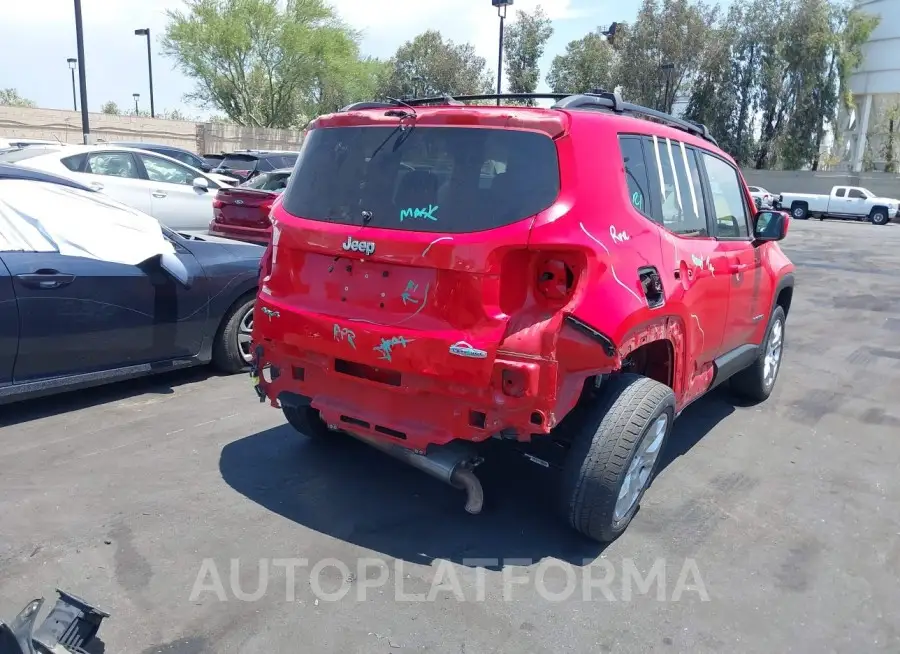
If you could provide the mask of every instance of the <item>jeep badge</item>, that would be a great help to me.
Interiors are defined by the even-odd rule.
[[[342,245],[342,249],[346,251],[356,252],[360,252],[371,256],[374,252],[376,247],[374,242],[366,241],[360,241],[356,240],[351,237],[349,237]]]

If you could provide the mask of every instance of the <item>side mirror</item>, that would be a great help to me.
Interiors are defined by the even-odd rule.
[[[756,242],[760,242],[779,241],[784,239],[788,232],[789,218],[786,212],[765,210],[757,213],[755,217],[754,226],[754,238]]]
[[[198,177],[193,180],[192,184],[195,189],[202,190],[209,190],[209,183],[207,179],[202,177]]]

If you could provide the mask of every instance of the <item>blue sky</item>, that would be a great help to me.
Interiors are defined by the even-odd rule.
[[[124,108],[133,106],[132,93],[141,93],[140,106],[149,109],[145,38],[134,36],[134,29],[149,27],[153,38],[154,94],[157,111],[177,108],[191,115],[206,116],[210,111],[184,104],[183,95],[191,90],[192,82],[173,68],[172,63],[159,53],[158,40],[166,24],[165,10],[181,7],[183,0],[82,0],[85,37],[88,107],[98,111],[101,104],[111,99]],[[12,87],[42,107],[72,109],[71,76],[65,59],[76,56],[73,0],[5,0],[0,8],[0,88]],[[470,41],[495,73],[499,20],[489,0],[423,0],[418,3],[388,3],[375,0],[337,0],[332,3],[344,19],[364,33],[363,53],[387,58],[403,43],[426,29],[439,29],[444,36],[457,42]],[[512,16],[518,8],[530,10],[540,3],[553,20],[555,30],[541,65],[542,90],[546,90],[543,80],[554,55],[563,52],[566,44],[599,26],[607,27],[613,21],[633,20],[641,0],[516,0],[508,15]]]

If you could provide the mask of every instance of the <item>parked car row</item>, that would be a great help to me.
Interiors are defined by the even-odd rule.
[[[252,361],[250,342],[262,247],[206,235],[196,235],[165,227],[151,216],[111,199],[109,195],[65,176],[23,166],[0,164],[0,325],[0,404],[169,370],[211,363],[224,372],[240,372]],[[131,164],[146,172],[148,166],[128,150]]]
[[[208,231],[221,236],[265,244],[268,238],[268,211],[279,191],[284,188],[296,158],[296,153],[259,151],[245,151],[222,155],[222,161],[215,165],[188,151],[170,146],[139,143],[114,143],[86,146],[51,143],[23,144],[0,151],[0,162],[71,177],[120,202],[152,216],[173,230]],[[232,195],[228,190],[239,185],[243,190]]]

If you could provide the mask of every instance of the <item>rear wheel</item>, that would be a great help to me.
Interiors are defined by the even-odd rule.
[[[253,325],[253,313],[255,302],[255,296],[247,295],[237,301],[225,316],[213,345],[213,351],[212,360],[215,367],[224,373],[236,373],[246,369],[252,362],[251,338]]]
[[[652,480],[675,417],[675,396],[669,387],[654,380],[634,374],[616,374],[606,381],[596,402],[577,409],[581,413],[575,417],[571,447],[564,465],[561,492],[561,511],[568,523],[579,532],[599,542],[611,542],[624,531],[636,512],[642,497]]]
[[[876,208],[871,212],[870,217],[871,220],[874,225],[884,225],[888,224],[889,220],[887,210],[880,208]]]
[[[786,317],[782,306],[776,306],[770,318],[765,340],[760,348],[759,356],[750,366],[734,375],[729,382],[732,390],[741,397],[758,402],[766,400],[772,393],[782,361]]]

